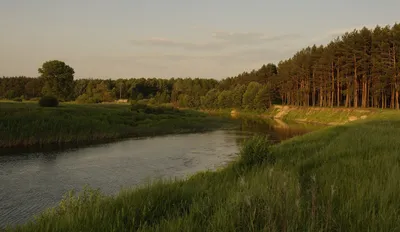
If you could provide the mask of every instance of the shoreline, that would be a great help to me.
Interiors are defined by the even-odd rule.
[[[79,114],[86,110],[90,111],[94,109],[94,114],[108,114],[108,116],[97,119],[97,124],[111,123],[104,129],[96,130],[96,126],[92,123],[82,124],[74,129],[78,134],[73,134],[54,131],[42,132],[43,137],[40,137],[34,132],[29,136],[7,140],[7,135],[3,141],[0,140],[0,150],[15,153],[19,151],[35,151],[56,148],[83,147],[92,145],[108,143],[127,139],[172,134],[200,133],[216,129],[220,127],[223,120],[227,121],[233,119],[244,117],[268,119],[273,120],[279,124],[292,122],[330,126],[344,125],[350,122],[362,120],[390,111],[391,110],[369,109],[337,108],[303,107],[274,105],[265,112],[261,112],[241,110],[220,109],[216,110],[202,109],[179,109],[177,114],[165,117],[161,114],[162,123],[157,119],[158,115],[151,115],[154,119],[149,120],[145,113],[140,120],[149,124],[137,125],[134,119],[130,118],[132,114],[128,110],[130,105],[122,104],[107,104],[91,105],[63,104],[59,109],[45,109],[37,107],[32,103],[0,103],[1,104],[11,106],[29,106],[34,108],[28,113],[31,114],[36,110],[38,114],[42,112],[50,112],[49,116],[36,116],[33,120],[50,120],[45,117],[50,117],[58,111],[60,115],[56,115],[56,117],[69,117],[73,119],[76,115],[70,115],[74,113]],[[89,112],[88,115],[76,116],[76,120],[90,120],[92,116]],[[74,122],[71,123],[61,119],[59,123],[66,127],[73,126]],[[10,134],[16,134],[24,127],[20,126],[15,133],[12,128]],[[14,115],[13,109],[5,107]],[[13,119],[11,114],[9,121],[11,125]],[[76,111],[70,112],[71,108],[76,108]],[[89,133],[81,132],[89,129]],[[26,125],[24,130],[28,129],[29,125]],[[37,130],[42,130],[39,126]],[[198,122],[201,118],[202,122]]]
[[[267,119],[277,119],[284,122],[292,122],[316,124],[331,126],[342,125],[355,121],[362,120],[378,115],[384,112],[397,111],[386,109],[385,110],[374,108],[346,108],[310,107],[280,105],[279,105],[275,105],[263,112],[252,111],[237,109],[202,109],[198,111],[212,114],[226,116],[230,115],[233,118],[242,116],[247,117],[257,117]]]
[[[36,104],[28,103],[0,103],[4,109],[4,116],[0,122],[0,128],[3,134],[0,140],[0,150],[4,151],[21,150],[40,149],[48,147],[79,147],[87,145],[112,142],[124,139],[145,137],[170,134],[181,134],[199,132],[204,132],[220,128],[228,124],[227,120],[215,117],[191,110],[176,110],[164,107],[154,107],[161,112],[130,112],[130,106],[124,105],[86,105],[64,104],[60,107],[54,108],[40,108]]]
[[[358,231],[375,230],[383,227],[388,230],[395,228],[397,224],[385,218],[399,218],[398,204],[392,204],[400,192],[400,185],[394,184],[399,182],[400,170],[395,162],[400,145],[395,142],[400,137],[400,133],[394,125],[400,125],[397,113],[385,113],[378,116],[343,125],[328,127],[272,145],[262,138],[254,138],[242,147],[239,157],[217,171],[205,171],[199,172],[183,180],[158,182],[136,188],[126,189],[114,197],[104,196],[100,193],[89,191],[78,196],[72,196],[58,206],[43,213],[38,221],[27,223],[18,227],[22,231],[33,231],[40,228],[49,230],[78,228],[82,230],[106,228],[119,230],[125,228],[133,230],[154,231],[165,229],[190,231],[194,230],[213,231],[225,229],[230,231],[241,226],[255,225],[259,228],[283,226],[289,230],[302,230],[308,228],[344,228],[348,231]],[[386,208],[377,215],[371,208]],[[258,212],[257,220],[249,218],[254,211]],[[348,211],[346,207],[350,202],[355,209]],[[356,184],[358,193],[356,195],[351,187]],[[318,222],[311,212],[321,216]],[[126,216],[138,223],[132,224],[131,220],[125,221]],[[373,205],[368,204],[370,199],[376,199]],[[282,226],[281,217],[287,218]],[[62,204],[68,207],[61,211]],[[373,175],[376,181],[369,180]],[[317,201],[318,209],[313,206]],[[82,216],[88,220],[82,221]],[[386,202],[392,202],[389,206]]]

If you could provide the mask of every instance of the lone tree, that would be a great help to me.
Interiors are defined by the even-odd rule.
[[[64,63],[64,62],[56,60],[52,60],[44,63],[41,68],[38,69],[38,71],[41,75],[41,78],[43,78],[44,84],[42,91],[42,94],[48,96],[53,96],[57,98],[62,101],[68,100],[71,96],[73,91],[73,87],[74,69]]]

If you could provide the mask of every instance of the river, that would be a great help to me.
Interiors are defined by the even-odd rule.
[[[138,184],[142,184],[151,179],[181,177],[193,174],[199,171],[216,168],[224,165],[236,156],[240,148],[240,143],[246,138],[257,133],[268,134],[273,141],[277,142],[312,131],[316,128],[302,125],[288,126],[280,121],[272,123],[262,120],[243,120],[237,127],[233,128],[200,133],[161,136],[136,139],[132,139],[80,148],[66,149],[48,152],[34,152],[14,154],[0,154],[0,228],[25,222],[45,209],[57,205],[65,193],[72,189],[80,190],[86,185],[95,188],[100,188],[102,192],[109,194],[115,194],[123,187],[132,187]]]

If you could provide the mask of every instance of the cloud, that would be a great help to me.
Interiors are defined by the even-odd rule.
[[[181,48],[185,50],[212,51],[218,50],[219,51],[226,49],[230,47],[243,46],[256,46],[265,44],[271,42],[286,40],[290,40],[297,39],[301,37],[299,34],[290,34],[267,36],[265,34],[257,32],[230,32],[218,31],[213,33],[211,37],[213,40],[208,42],[202,43],[197,43],[182,41],[177,41],[166,38],[159,38],[155,37],[146,39],[135,39],[131,40],[131,44],[135,46],[146,46],[168,48]]]
[[[263,38],[264,34],[255,32],[236,33],[232,32],[224,32],[221,31],[217,32],[213,32],[212,37],[216,39],[221,40],[232,43],[245,44],[256,42],[258,42]]]
[[[224,63],[225,61],[230,62],[249,62],[258,61],[262,60],[267,61],[271,59],[278,59],[286,52],[280,49],[272,49],[248,48],[234,51],[215,54],[210,54],[206,55],[202,54],[164,54],[156,53],[138,54],[134,56],[126,57],[124,58],[131,60],[135,59],[135,62],[159,62],[161,61],[169,63],[173,63],[185,61],[189,61],[191,62],[198,61],[202,61],[219,62]]]
[[[244,48],[233,51],[227,51],[216,53],[203,54],[193,53],[169,53],[151,52],[111,56],[107,54],[99,56],[94,56],[76,57],[71,64],[75,67],[79,77],[113,77],[117,78],[122,77],[128,78],[135,77],[199,77],[222,78],[236,75],[246,70],[258,69],[263,64],[271,62],[275,62],[288,55],[285,50],[280,49],[254,48]],[[96,73],[101,74],[101,76],[96,75]]]
[[[243,32],[239,33],[235,32],[226,32],[218,31],[220,32],[215,32],[212,34],[213,38],[236,44],[262,44],[268,42],[269,42],[292,39],[296,39],[301,37],[301,35],[297,34],[287,34],[281,35],[267,36],[262,33],[254,32]]]
[[[137,39],[131,40],[131,44],[135,45],[144,46],[162,47],[171,48],[181,48],[187,50],[220,50],[225,48],[225,44],[220,42],[204,43],[195,43],[180,41],[176,41],[164,38],[150,38],[148,39]]]
[[[386,26],[385,24],[371,24],[367,25],[361,25],[350,27],[346,27],[333,29],[328,31],[323,34],[317,36],[312,39],[313,42],[321,42],[328,43],[333,40],[337,38],[337,37],[341,37],[343,35],[347,32],[351,32],[355,30],[360,30],[364,27],[366,27],[368,29],[374,29],[377,25]]]

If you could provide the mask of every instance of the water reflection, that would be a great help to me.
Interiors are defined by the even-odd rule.
[[[292,138],[292,137],[304,134],[324,127],[322,125],[310,124],[287,122],[277,119],[265,119],[257,117],[251,118],[238,118],[240,125],[236,133],[245,133],[248,135],[260,134],[264,134],[268,135],[270,140],[275,143]],[[240,140],[239,143],[241,144],[244,140]]]
[[[208,168],[212,170],[231,161],[238,151],[240,145],[245,139],[254,134],[267,134],[275,141],[280,141],[313,130],[300,125],[287,127],[275,122],[256,119],[238,119],[236,128],[203,133],[161,136],[149,138],[133,139],[81,148],[77,148],[51,151],[15,154],[1,152],[0,161],[0,227],[10,224],[22,223],[44,209],[55,205],[68,190],[74,189],[79,190],[87,184],[95,188],[100,188],[105,194],[116,194],[122,187],[133,186],[155,178],[164,178],[183,177]]]

